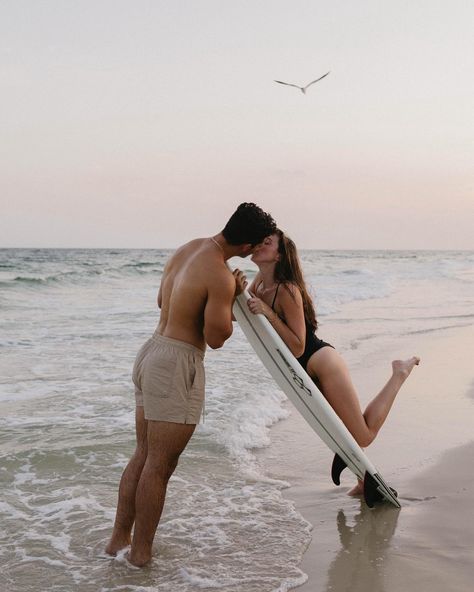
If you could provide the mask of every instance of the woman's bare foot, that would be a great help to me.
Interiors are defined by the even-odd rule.
[[[405,380],[408,377],[415,365],[418,365],[420,362],[420,357],[414,356],[406,360],[396,360],[392,362],[392,366],[393,374],[401,377]]]
[[[105,549],[105,551],[107,554],[115,557],[119,551],[130,545],[131,541],[130,537],[119,537],[112,535],[110,540]]]
[[[364,491],[363,482],[359,479],[357,483],[348,493],[349,496],[358,496],[363,495]]]

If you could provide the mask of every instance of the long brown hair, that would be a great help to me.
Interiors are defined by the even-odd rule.
[[[290,283],[296,285],[300,291],[303,301],[304,313],[306,322],[316,330],[318,326],[314,304],[308,292],[302,271],[301,265],[295,243],[278,228],[276,231],[278,238],[278,252],[280,257],[276,264],[274,272],[275,280],[282,283]]]

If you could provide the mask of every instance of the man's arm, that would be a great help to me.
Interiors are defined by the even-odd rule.
[[[223,346],[226,340],[231,336],[233,331],[232,322],[232,307],[236,291],[236,284],[235,279],[229,272],[218,276],[208,290],[207,300],[204,312],[204,336],[207,344],[213,349],[217,349]]]
[[[162,303],[162,284],[161,282],[158,294],[157,299],[158,308],[161,309]]]
[[[164,267],[159,290],[158,294],[157,299],[158,308],[161,309],[162,305],[162,294],[163,284],[166,277],[171,260],[166,263]]]

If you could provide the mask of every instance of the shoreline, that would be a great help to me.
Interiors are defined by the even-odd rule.
[[[312,538],[299,567],[308,577],[308,581],[297,589],[303,592],[340,592],[372,589],[378,592],[395,592],[416,587],[421,590],[466,592],[471,590],[474,568],[469,561],[474,543],[474,527],[466,528],[474,509],[474,477],[469,471],[474,452],[471,424],[474,384],[469,358],[470,346],[474,341],[474,325],[441,330],[430,335],[428,343],[424,335],[411,335],[385,345],[375,358],[396,359],[401,351],[417,353],[423,358],[419,371],[409,378],[378,437],[366,453],[389,483],[399,491],[402,510],[383,504],[370,511],[360,498],[349,497],[347,493],[354,484],[354,476],[347,470],[342,474],[341,487],[332,485],[330,470],[333,455],[290,404],[291,417],[272,427],[272,445],[258,454],[269,476],[292,483],[283,494],[312,526]],[[368,371],[360,365],[350,371],[360,392],[374,393],[374,383],[383,384],[384,368]],[[371,396],[361,396],[362,408]],[[450,351],[456,351],[455,360],[448,355]]]

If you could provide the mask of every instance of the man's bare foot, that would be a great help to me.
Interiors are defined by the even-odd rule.
[[[363,482],[359,479],[357,483],[348,493],[349,496],[358,496],[363,495],[364,491]]]
[[[151,561],[151,554],[139,554],[135,552],[130,551],[124,556],[130,564],[136,567],[143,567]]]
[[[121,537],[116,537],[115,538],[113,534],[110,540],[105,549],[105,551],[107,554],[115,557],[119,551],[125,548],[131,544],[131,541],[130,537],[123,538]]]
[[[405,379],[408,377],[415,365],[418,365],[420,362],[420,357],[414,356],[406,360],[396,360],[392,362],[392,368],[394,375],[397,375]]]

